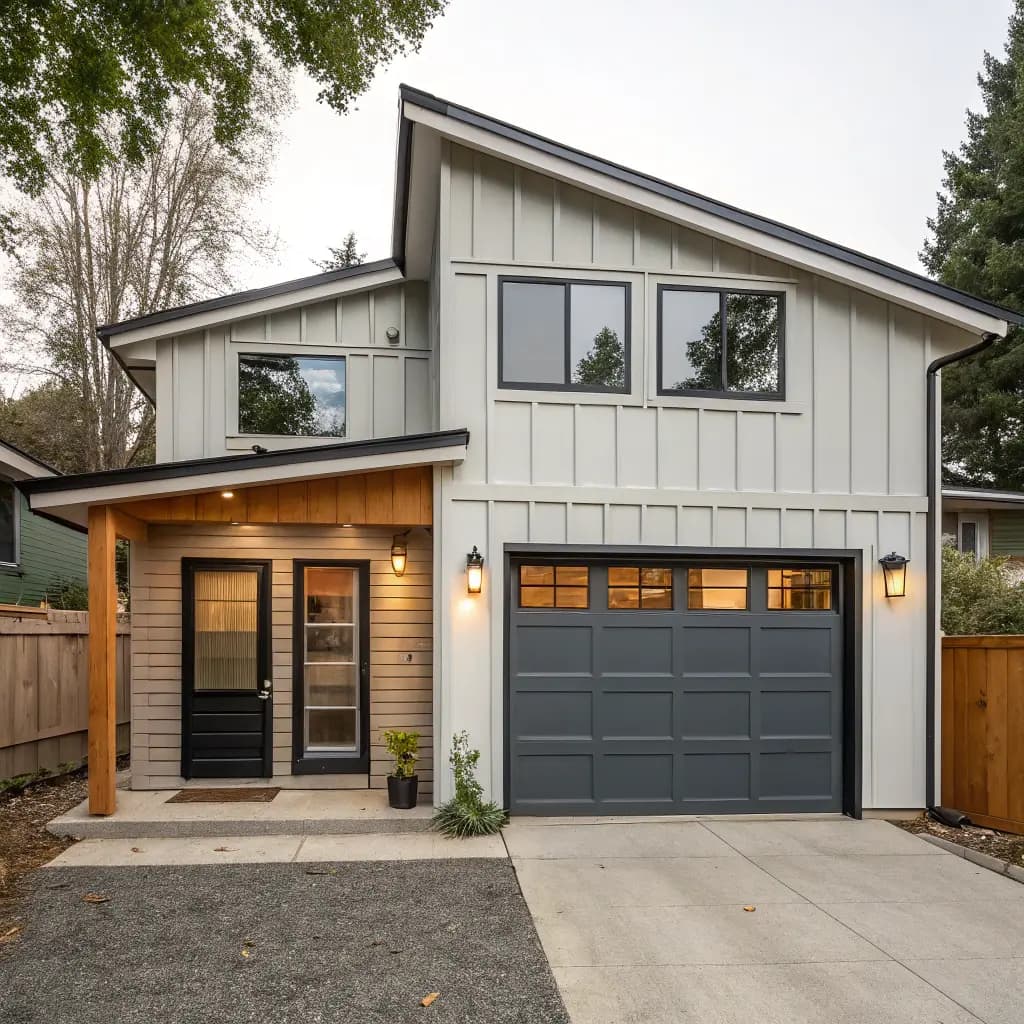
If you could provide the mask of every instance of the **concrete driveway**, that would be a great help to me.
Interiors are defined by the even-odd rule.
[[[504,833],[522,889],[573,1024],[663,1024],[692,1021],[720,1024],[878,1024],[1020,1023],[1024,999],[1024,886],[941,850],[882,821],[833,820],[658,822],[563,824],[513,823]]]

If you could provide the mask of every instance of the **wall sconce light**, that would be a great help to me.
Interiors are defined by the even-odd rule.
[[[888,598],[905,596],[906,590],[906,569],[909,559],[894,552],[892,552],[878,560],[883,570],[885,590],[885,596]]]
[[[390,553],[392,568],[395,575],[399,577],[403,576],[405,572],[407,563],[407,546],[406,539],[408,531],[401,534],[394,535]]]
[[[474,545],[473,549],[467,556],[466,568],[467,574],[467,592],[470,594],[479,594],[482,590],[482,580],[484,557],[480,554],[476,545]]]

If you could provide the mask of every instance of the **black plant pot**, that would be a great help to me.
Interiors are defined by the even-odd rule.
[[[399,778],[389,775],[387,779],[389,802],[390,807],[396,809],[412,809],[417,805],[418,784],[418,776],[414,775],[408,778]]]

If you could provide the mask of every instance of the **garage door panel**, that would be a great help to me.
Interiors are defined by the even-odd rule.
[[[621,674],[632,675],[661,675],[669,678],[673,677],[673,629],[671,625],[657,626],[631,626],[609,625],[599,630],[598,639],[600,673],[604,676]]]
[[[716,676],[731,675],[750,676],[751,627],[714,625],[710,623],[708,625],[684,626],[681,632],[681,668],[683,676],[708,675]]]
[[[682,738],[718,740],[725,739],[749,739],[751,732],[751,696],[749,691],[710,690],[706,691],[687,690],[682,695]]]
[[[588,625],[558,625],[538,624],[534,625],[519,625],[516,631],[516,649],[518,673],[522,675],[551,675],[564,674],[591,675],[593,671],[593,628]]]
[[[830,738],[834,735],[835,715],[833,693],[829,690],[806,691],[788,690],[761,691],[761,717],[760,734],[762,738]]]
[[[594,802],[593,757],[589,752],[580,754],[562,753],[537,753],[521,756],[517,760],[517,796],[519,801],[549,804],[565,802]]]
[[[635,753],[605,754],[597,760],[597,789],[603,801],[626,801],[632,804],[657,802],[671,804],[674,800],[674,755],[669,751],[661,754],[639,754]]]
[[[564,690],[532,690],[521,692],[518,696],[518,720],[519,738],[523,740],[570,739],[588,739],[592,738],[593,706],[594,696],[591,690],[568,691]]]
[[[702,802],[748,802],[751,797],[751,755],[747,752],[709,752],[685,754],[681,756],[681,798],[684,803]]]
[[[762,628],[760,634],[760,655],[758,669],[762,676],[785,674],[831,676],[833,669],[833,631],[831,627],[832,616],[825,613],[828,623],[813,627],[778,626]]]
[[[674,691],[645,691],[631,690],[618,692],[605,690],[600,695],[598,701],[597,730],[602,739],[611,740],[641,739],[652,740],[672,740],[673,707],[675,698]]]
[[[759,797],[766,799],[826,800],[831,796],[833,780],[830,751],[800,752],[791,751],[762,753],[759,759],[760,778]]]

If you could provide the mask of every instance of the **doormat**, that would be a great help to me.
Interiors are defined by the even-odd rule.
[[[226,803],[249,802],[271,802],[278,794],[281,788],[271,787],[252,788],[240,787],[226,787],[224,788],[188,788],[182,790],[167,800],[166,803]]]

